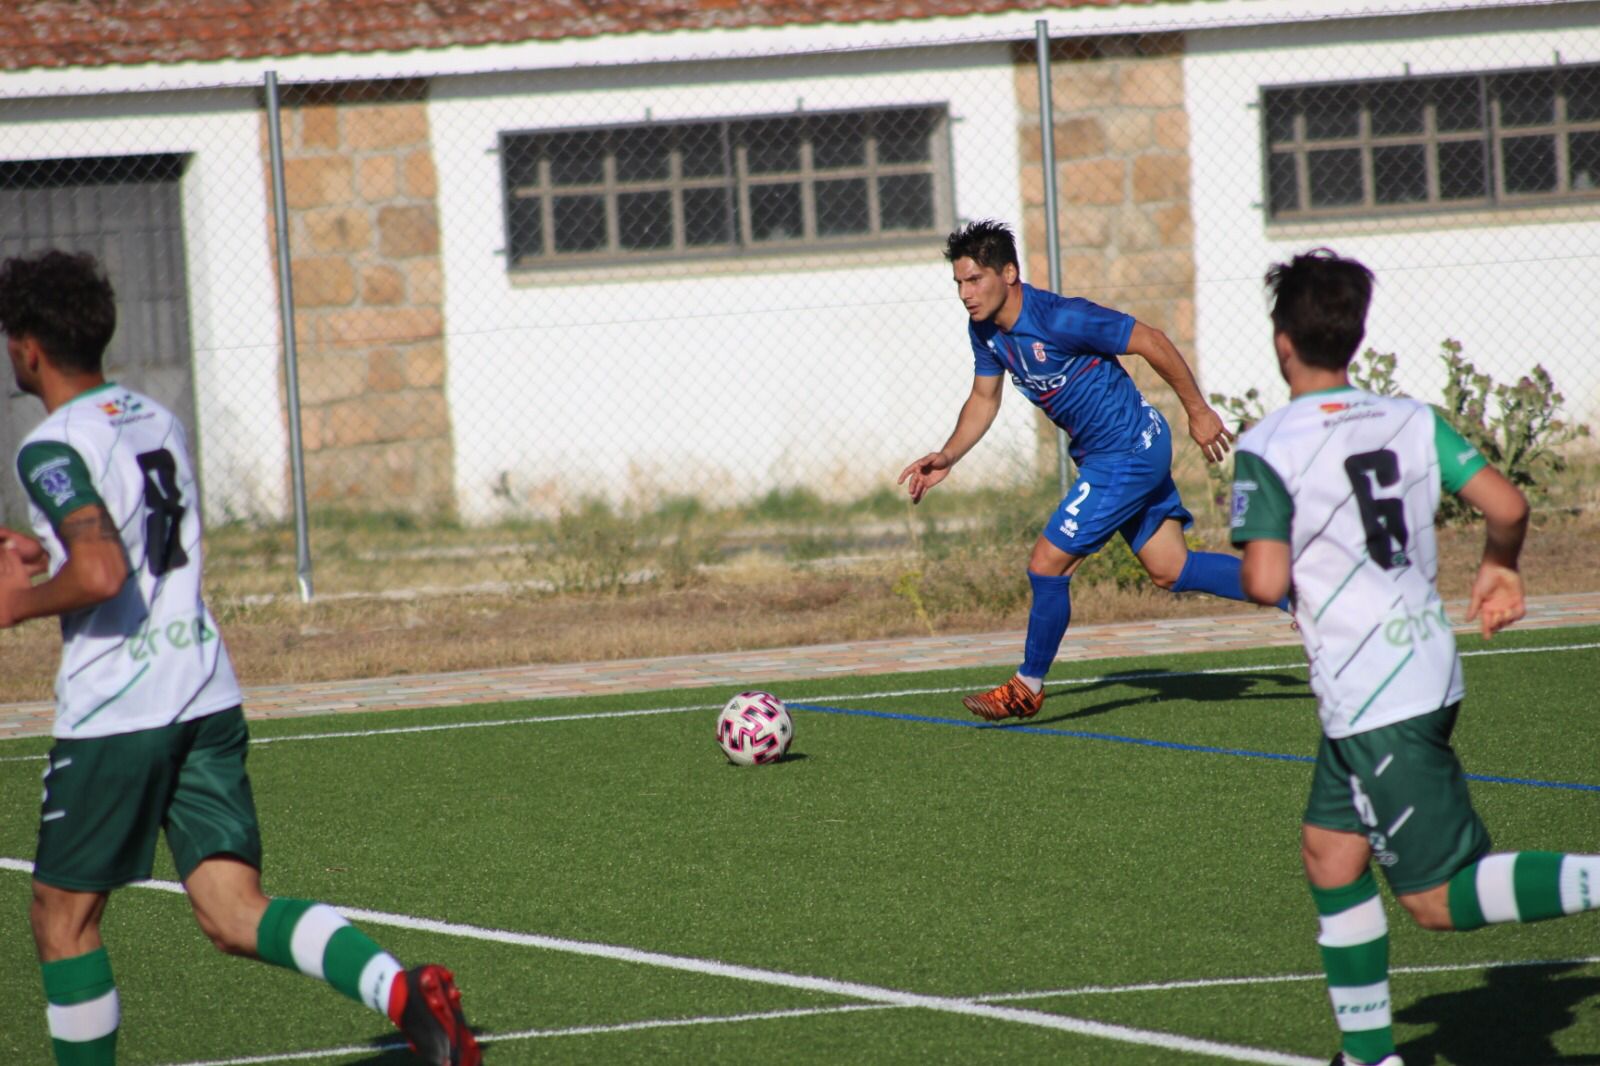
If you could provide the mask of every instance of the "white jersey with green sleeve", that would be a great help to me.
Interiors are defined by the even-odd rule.
[[[61,616],[63,655],[56,683],[55,737],[77,739],[127,733],[200,717],[238,705],[242,699],[231,662],[201,592],[202,554],[197,488],[182,423],[152,399],[110,383],[79,395],[57,409],[26,437],[17,455],[17,471],[30,502],[31,525],[49,553],[53,575],[67,558],[58,531],[63,520],[87,504],[102,504],[118,530],[128,558],[129,576],[117,595],[97,605]]]
[[[1343,388],[1302,395],[1265,418],[1238,439],[1230,534],[1235,545],[1262,539],[1289,544],[1295,615],[1310,663],[1310,678],[1325,735],[1336,740],[1439,709],[1461,699],[1465,690],[1454,639],[1436,584],[1438,560],[1434,521],[1442,490],[1457,492],[1485,463],[1483,457],[1425,403]]]

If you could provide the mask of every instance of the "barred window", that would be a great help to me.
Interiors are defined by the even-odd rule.
[[[1477,206],[1505,206],[1600,198],[1600,64],[1522,71],[1273,88],[1263,90],[1262,110],[1267,161],[1265,180],[1269,217],[1276,220]]]
[[[509,267],[518,267],[701,255],[766,253],[818,247],[892,244],[942,234],[952,222],[946,107],[938,106],[503,133],[500,138]]]

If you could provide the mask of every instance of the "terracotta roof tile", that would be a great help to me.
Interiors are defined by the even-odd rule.
[[[0,70],[177,62],[345,52],[373,52],[690,29],[885,21],[1069,7],[1148,3],[1153,0],[337,0],[0,0]]]

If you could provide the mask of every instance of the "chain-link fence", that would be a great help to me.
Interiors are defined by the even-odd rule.
[[[1397,357],[1392,387],[1440,403],[1488,375],[1487,429],[1499,418],[1492,393],[1547,368],[1569,424],[1600,422],[1600,375],[1590,351],[1600,320],[1600,7],[1574,3],[1347,17],[1330,5],[1316,17],[1195,4],[1048,27],[1048,62],[1040,65],[1037,34],[929,20],[835,46],[697,57],[689,34],[680,56],[574,66],[411,54],[350,77],[308,59],[202,88],[150,82],[90,93],[8,75],[0,94],[0,252],[66,245],[101,254],[121,297],[113,373],[178,410],[191,427],[216,557],[235,592],[291,593],[296,565],[282,538],[303,517],[321,595],[525,578],[529,550],[576,516],[654,517],[664,539],[688,516],[721,516],[724,541],[796,512],[878,536],[895,523],[894,478],[907,462],[945,440],[970,385],[971,353],[941,244],[951,227],[986,216],[1016,223],[1027,280],[1044,287],[1053,250],[1065,290],[1129,312],[1168,333],[1232,414],[1282,401],[1260,280],[1270,263],[1319,244],[1365,260],[1380,277],[1368,343]],[[941,494],[1055,479],[1058,441],[1016,397]],[[42,412],[31,398],[12,397],[0,426],[8,454]],[[1180,448],[1184,485],[1208,491],[1199,452]],[[1185,426],[1166,386],[1140,368],[1144,391]],[[1583,502],[1581,477],[1546,486],[1564,506]],[[7,478],[6,514],[22,504]],[[1454,372],[1440,346],[1461,345]]]

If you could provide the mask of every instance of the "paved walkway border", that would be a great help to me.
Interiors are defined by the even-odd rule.
[[[554,664],[360,680],[245,687],[245,708],[250,719],[284,718],[329,713],[391,710],[635,691],[721,687],[732,690],[749,685],[839,675],[870,675],[978,666],[1013,667],[1021,653],[1022,633],[1009,632],[906,638],[752,651],[582,663]],[[1263,610],[1219,616],[1072,627],[1058,661],[1070,662],[1115,657],[1240,650],[1298,644],[1298,636],[1276,610]],[[1534,598],[1518,629],[1600,624],[1600,592]],[[48,734],[54,709],[51,703],[0,704],[0,740]],[[1450,618],[1464,618],[1465,601],[1447,603]],[[1474,628],[1458,622],[1458,632]]]

